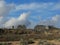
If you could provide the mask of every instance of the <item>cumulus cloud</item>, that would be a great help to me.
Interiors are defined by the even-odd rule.
[[[0,28],[2,28],[4,23],[8,20],[6,19],[8,14],[11,12],[9,11],[11,11],[14,9],[15,5],[13,4],[7,4],[4,0],[0,0]]]
[[[55,23],[55,26],[60,28],[60,15],[57,15],[52,18],[52,19]]]
[[[4,17],[0,17],[0,28],[3,28],[3,24],[7,21]]]
[[[3,16],[9,15],[7,14],[14,8],[13,4],[6,4],[6,2],[2,0],[0,0],[0,17]]]
[[[17,26],[21,24],[22,25],[28,25],[30,23],[27,18],[28,18],[28,15],[29,17],[30,12],[21,14],[20,16],[16,18],[14,17],[13,17],[9,19],[5,19],[8,17],[6,17],[11,11],[15,9],[15,5],[13,4],[7,4],[4,0],[0,0],[0,28],[3,27],[7,28],[11,28],[11,26]]]
[[[54,16],[49,19],[41,20],[39,24],[40,25],[44,25],[49,26],[47,25],[58,27],[60,28],[60,21],[59,21],[60,19],[60,15],[56,15]]]
[[[30,22],[28,21],[29,11],[28,13],[24,13],[22,14],[17,18],[12,18],[5,23],[4,26],[4,27],[8,28],[6,27],[11,28],[12,26],[16,26],[15,27],[19,25],[26,25]]]
[[[4,17],[0,17],[0,27],[2,27],[2,26],[3,20],[2,22],[3,18]]]
[[[17,12],[17,11],[20,11],[20,10],[31,10],[32,11],[32,10],[35,10],[35,11],[41,11],[42,13],[47,14],[45,13],[46,10],[48,12],[52,10],[60,10],[60,6],[59,5],[60,5],[60,3],[51,3],[50,1],[49,3],[30,3],[30,4],[20,4],[20,5],[15,5],[15,4],[8,4],[4,0],[0,0],[0,27],[6,27],[6,28],[10,28],[11,26],[17,26],[17,25],[20,25],[20,24],[23,25],[24,24],[24,25],[27,25],[31,23],[29,22],[28,18],[30,14],[29,12],[28,13],[23,13],[18,17],[17,18],[13,17],[9,19],[6,19],[7,17],[6,17],[8,15],[8,13],[10,13],[12,10]],[[47,20],[47,19],[40,21],[40,24],[43,24],[43,25],[55,25],[57,28],[60,24],[59,24],[60,22],[59,19],[60,19],[60,15],[56,15],[56,16],[51,17],[52,18]],[[31,28],[33,24],[33,28],[37,23],[34,22],[34,21],[31,21],[32,24],[31,24]],[[33,16],[36,16],[37,14]],[[39,20],[37,16],[37,19]],[[12,9],[15,9],[15,10]],[[43,11],[44,11],[44,12]],[[35,12],[34,12],[35,13]],[[40,13],[39,13],[40,14]],[[51,13],[50,14],[51,14]],[[42,14],[43,15],[43,14]],[[40,15],[39,16],[40,16]],[[35,20],[36,20],[36,19]],[[36,22],[37,22],[37,21]]]

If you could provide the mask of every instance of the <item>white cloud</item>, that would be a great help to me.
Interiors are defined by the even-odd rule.
[[[59,21],[60,17],[60,15],[54,15],[56,16],[52,17],[52,20],[56,21],[55,22]]]
[[[28,17],[30,12],[26,13],[24,13],[19,16],[18,19],[18,20],[22,20],[20,19],[24,20]]]
[[[0,17],[0,28],[4,27],[3,26],[2,24],[4,23],[3,17]]]
[[[45,9],[53,5],[53,3],[32,3],[30,4],[21,4],[16,6],[16,10],[32,10],[41,9]]]
[[[3,22],[3,20],[2,22],[3,18],[4,17],[0,17],[0,26]]]
[[[48,25],[46,26],[50,25],[52,26],[59,27],[60,29],[60,20],[59,22],[60,18],[60,15],[56,15],[54,16],[49,19],[41,20],[39,24],[42,25]]]
[[[14,7],[14,5],[12,4],[6,4],[6,2],[2,0],[0,0],[0,17],[3,16],[9,15],[8,14]]]
[[[49,10],[53,10],[51,11],[56,10],[60,10],[60,3],[48,2],[50,3],[35,3],[25,4],[21,4],[16,6],[16,11],[21,10],[46,10],[44,9]]]
[[[22,14],[17,18],[12,18],[5,23],[4,26],[4,27],[9,28],[13,27],[11,26],[15,26],[15,27],[19,25],[25,25],[30,22],[28,20],[29,11],[28,13],[24,13]]]
[[[8,17],[6,17],[10,12],[11,11],[14,9],[15,5],[13,4],[7,4],[4,0],[0,0],[0,28],[4,26],[2,25],[8,20],[6,18]]]
[[[4,27],[6,27],[7,28],[12,26],[15,25],[15,24],[17,20],[15,18],[11,18],[11,19],[7,21],[4,25]]]
[[[0,29],[2,27],[11,28],[11,26],[16,26],[22,24],[28,25],[27,24],[29,23],[28,18],[30,12],[21,14],[18,18],[13,17],[9,19],[5,19],[8,17],[6,17],[10,12],[11,11],[15,9],[15,4],[7,4],[5,1],[1,0],[0,1]]]
[[[15,9],[14,11],[18,11],[18,10],[36,10],[36,11],[39,10],[40,11],[41,10],[43,12],[44,10],[46,11],[46,10],[49,10],[50,11],[50,10],[57,10],[60,9],[60,3],[30,3],[30,4],[20,4],[20,5],[18,5],[15,7],[15,4],[8,4],[4,1],[3,0],[0,0],[0,27],[4,26],[4,27],[8,27],[8,28],[14,25],[15,26],[19,25],[19,24],[29,24],[30,22],[28,20],[29,13],[24,13],[19,16],[18,18],[12,17],[12,18],[10,18],[9,20],[6,20],[6,21],[4,20],[6,16],[8,15],[8,13],[10,13],[11,10]],[[57,15],[51,18],[50,20],[46,20],[46,19],[41,21],[40,24],[44,24],[47,25],[48,24],[48,25],[59,25],[60,22],[59,19],[60,19],[60,16],[59,15]],[[32,21],[32,25],[34,24],[34,25],[36,25],[36,23],[34,24],[34,21]],[[47,9],[45,10],[45,9]],[[48,11],[47,12],[48,12]],[[38,18],[38,17],[37,17]]]

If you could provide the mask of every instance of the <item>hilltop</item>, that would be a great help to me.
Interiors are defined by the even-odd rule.
[[[59,40],[60,38],[60,29],[52,26],[39,25],[37,25],[33,28],[35,29],[27,29],[25,25],[19,25],[15,30],[13,25],[12,28],[13,29],[9,29],[3,28],[5,29],[0,29],[0,40],[1,42],[6,41],[4,42],[9,41],[19,41],[24,40],[25,42],[31,39],[36,40],[38,40],[37,42],[39,42],[39,40],[47,40],[51,41],[49,40]],[[33,43],[34,43],[34,42],[33,41]]]
[[[19,37],[22,37],[22,38],[41,38],[41,39],[56,39],[59,38],[60,36],[59,36],[60,35],[60,29],[52,26],[37,25],[37,26],[36,25],[34,29],[27,29],[25,25],[19,25],[15,30],[14,27],[12,26],[12,29],[0,29],[0,41],[4,39],[1,39],[1,36],[3,35],[3,38],[8,38],[8,37],[12,37],[15,38],[15,36],[19,38]],[[16,39],[16,40],[19,40],[19,39]],[[6,39],[9,40],[9,39]],[[7,37],[7,36],[9,36]],[[18,37],[19,36],[19,37]],[[26,37],[27,36],[27,37]]]

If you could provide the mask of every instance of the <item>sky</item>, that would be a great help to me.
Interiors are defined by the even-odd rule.
[[[0,0],[0,28],[11,28],[13,26],[17,27],[19,25],[25,25],[29,28],[33,28],[37,25],[44,25],[48,26],[49,25],[54,26],[60,28],[60,0]]]

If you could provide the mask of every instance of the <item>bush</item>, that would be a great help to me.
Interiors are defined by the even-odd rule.
[[[29,44],[31,44],[36,43],[32,40],[29,40],[28,43]]]

